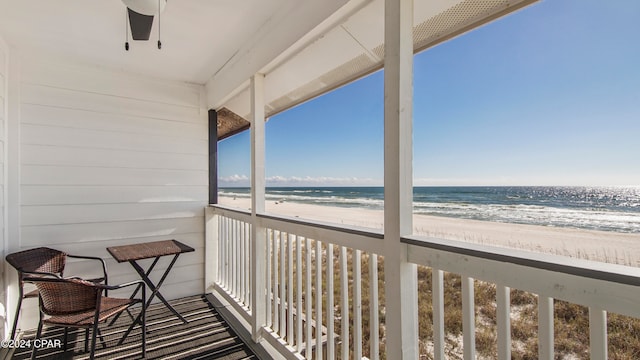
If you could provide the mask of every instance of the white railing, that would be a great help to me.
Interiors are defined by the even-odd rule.
[[[302,221],[298,219],[258,215],[259,226],[266,231],[267,253],[265,270],[266,310],[265,338],[291,358],[324,359],[380,358],[378,274],[379,270],[378,255],[382,248],[382,235],[354,228],[340,228],[322,223]],[[247,302],[251,289],[244,286],[251,258],[245,251],[250,248],[251,238],[246,235],[251,219],[250,214],[218,206],[207,210],[207,247],[215,247],[216,256],[216,267],[215,287],[231,300],[248,322],[251,318],[251,304]],[[367,291],[367,300],[363,301],[363,284]],[[370,341],[364,340],[366,331],[369,335]],[[367,267],[363,273],[363,262]]]
[[[250,321],[251,309],[251,273],[250,268],[252,260],[251,255],[252,240],[251,235],[251,216],[243,212],[220,208],[216,210],[218,214],[207,221],[207,239],[215,239],[215,243],[213,251],[213,259],[207,258],[206,262],[215,264],[216,268],[213,277],[209,282],[213,282],[227,293],[232,302],[247,321]]]
[[[379,317],[384,299],[378,292],[378,276],[384,276],[383,256],[383,236],[379,233],[292,218],[258,215],[253,219],[250,214],[216,206],[207,209],[207,271],[215,281],[215,288],[224,296],[232,300],[248,322],[251,318],[250,292],[255,283],[249,277],[250,251],[252,244],[251,225],[266,231],[265,293],[266,322],[263,335],[287,359],[372,359],[385,358],[384,322]],[[408,247],[408,262],[431,268],[432,278],[431,296],[433,304],[433,357],[445,360],[444,272],[462,275],[463,359],[475,359],[476,314],[474,296],[474,282],[478,280],[496,284],[496,310],[497,356],[501,359],[511,359],[511,316],[510,288],[538,294],[538,358],[554,359],[554,298],[589,307],[589,323],[591,359],[607,359],[607,311],[640,318],[640,269],[555,256],[431,238],[410,237],[401,239]],[[363,286],[366,290],[367,300],[363,300]],[[385,313],[385,317],[398,315]]]
[[[402,239],[409,247],[409,261],[418,264],[430,267],[432,274],[432,293],[434,324],[433,338],[434,358],[445,359],[445,340],[443,271],[462,275],[463,341],[464,359],[476,359],[475,326],[477,322],[475,313],[474,282],[478,280],[494,284],[496,288],[496,298],[497,354],[499,359],[511,359],[511,317],[510,288],[536,294],[538,298],[538,359],[554,359],[554,298],[589,307],[589,329],[580,330],[589,331],[591,359],[607,359],[607,311],[640,319],[640,307],[637,302],[640,297],[640,269],[544,254],[429,238],[410,237]]]

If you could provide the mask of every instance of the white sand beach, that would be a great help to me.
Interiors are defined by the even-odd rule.
[[[634,266],[640,266],[640,235],[635,234],[530,225],[491,222],[422,215],[415,214],[413,223],[415,235],[428,236],[505,247],[548,253],[591,260]],[[383,226],[383,211],[358,208],[335,207],[287,202],[267,201],[265,210],[269,213],[346,225],[350,225],[381,230]],[[250,210],[250,198],[219,197],[220,204],[244,210]]]

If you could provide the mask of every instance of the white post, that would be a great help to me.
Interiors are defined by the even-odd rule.
[[[369,358],[372,360],[379,360],[379,321],[378,278],[378,260],[376,254],[370,253],[369,256],[369,298],[370,302],[369,306],[370,310],[370,354]]]
[[[218,244],[219,235],[218,220],[219,218],[213,207],[205,207],[205,221],[206,219],[205,231],[205,291],[211,290],[218,279],[218,258],[219,252],[218,253],[219,242]]]
[[[511,311],[510,300],[510,288],[499,284],[496,284],[496,292],[497,300],[496,298],[497,310],[497,333],[498,337],[497,341],[498,349],[498,360],[508,360],[512,358],[511,353],[511,336],[510,315]]]
[[[8,51],[6,70],[7,82],[6,100],[5,105],[6,109],[5,128],[5,179],[4,193],[5,209],[5,244],[4,252],[8,254],[20,250],[21,240],[21,141],[21,90],[22,78],[21,55],[15,47],[4,46]],[[20,315],[14,313],[17,305],[18,291],[18,279],[17,272],[5,265],[6,304],[5,308],[8,316],[5,324],[6,334],[10,332],[15,317]]]
[[[264,227],[260,226],[256,214],[264,213],[265,207],[265,141],[264,90],[264,74],[256,74],[251,79],[251,106],[252,110],[251,129],[251,157],[252,227],[252,260],[251,270],[252,338],[254,342],[259,342],[262,337],[261,331],[266,323],[266,294],[265,290],[266,258],[266,236]]]
[[[463,275],[462,278],[462,301],[463,323],[463,356],[465,360],[471,360],[476,359],[475,342],[475,317],[474,294],[474,279]]]
[[[433,268],[432,271],[432,291],[433,313],[433,324],[434,328],[433,332],[434,344],[434,359],[439,360],[445,360],[445,338],[444,315],[444,272],[441,270]]]
[[[412,234],[412,153],[413,49],[412,27],[413,17],[413,0],[385,0],[384,115],[384,238],[386,311],[387,358],[401,360],[419,358],[418,342],[417,267],[407,261],[407,246],[400,243],[401,236]]]
[[[334,312],[334,259],[333,244],[328,242],[327,247],[326,277],[327,279],[326,301],[327,317],[327,359],[332,360],[336,359],[335,353],[334,324],[335,319]]]
[[[591,359],[605,359],[608,357],[607,334],[607,312],[601,309],[594,307],[589,307],[590,347]]]
[[[362,338],[363,334],[362,327],[362,296],[361,261],[362,254],[361,250],[354,250],[353,259],[353,278],[354,276],[353,285],[354,292],[353,299],[353,313],[354,319],[353,323],[354,329],[354,336],[353,340],[354,350],[354,359],[362,359],[363,350],[362,343]]]
[[[538,309],[539,313],[538,316],[539,322],[538,326],[539,348],[538,358],[542,360],[554,360],[554,299],[543,295],[539,295],[538,302]]]

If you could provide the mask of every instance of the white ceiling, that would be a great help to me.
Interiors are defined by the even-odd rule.
[[[379,69],[383,67],[384,57],[384,0],[351,0],[350,4],[354,5],[349,11],[344,8],[334,14],[339,16],[316,37],[299,45],[298,52],[267,65],[258,71],[265,74],[264,90],[265,88],[266,115],[271,116]],[[413,13],[413,39],[415,52],[429,48],[524,7],[538,0],[414,0]],[[247,118],[251,112],[248,84],[236,91],[235,97],[223,97],[229,91],[216,92],[216,88],[225,83],[216,76],[207,84],[209,105],[215,108],[224,106],[243,117]]]
[[[126,8],[121,0],[0,0],[0,33],[7,42],[17,48],[24,57],[47,57],[117,69],[163,78],[204,84],[246,43],[267,27],[276,14],[296,5],[297,0],[169,0],[161,17],[161,30],[162,50],[157,50],[157,18],[154,22],[150,41],[130,41],[131,47],[127,53],[124,48],[125,38]]]
[[[384,0],[169,0],[161,15],[162,49],[157,49],[157,18],[149,41],[131,41],[131,51],[125,51],[126,8],[121,0],[0,0],[0,35],[25,58],[46,59],[97,66],[160,78],[206,85],[207,105],[212,108],[226,107],[246,118],[250,113],[248,83],[249,77],[258,72],[265,73],[266,115],[272,115],[382,67],[384,55]],[[414,0],[414,48],[418,51],[435,45],[538,0]]]

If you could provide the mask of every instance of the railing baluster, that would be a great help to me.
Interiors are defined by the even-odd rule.
[[[279,242],[277,236],[279,237],[280,232],[275,230],[274,230],[272,239],[273,243],[273,249],[272,253],[273,259],[273,287],[272,291],[273,297],[273,324],[272,328],[274,332],[279,333],[279,293],[278,289],[279,287],[278,259],[279,249]],[[276,237],[276,233],[278,234]]]
[[[286,234],[281,233],[279,234],[280,246],[280,257],[279,261],[280,267],[280,294],[279,298],[280,324],[280,329],[279,333],[282,338],[285,338],[287,329],[286,324],[286,304],[287,306],[286,297],[286,275],[285,248],[286,250],[285,238]]]
[[[463,352],[465,360],[473,360],[476,358],[475,347],[475,322],[474,299],[474,279],[466,276],[462,276],[462,290],[463,324]]]
[[[250,282],[249,278],[250,270],[251,257],[250,246],[250,232],[249,228],[248,223],[245,222],[243,226],[244,235],[245,257],[246,257],[245,264],[243,272],[244,276],[243,277],[244,285],[245,293],[244,291],[245,296],[244,301],[245,305],[250,309],[251,308],[250,303]]]
[[[353,260],[354,291],[353,307],[354,319],[354,356],[357,360],[362,358],[362,304],[361,287],[362,283],[361,278],[361,250],[355,250]]]
[[[237,225],[238,237],[238,257],[237,272],[238,292],[237,297],[239,303],[242,303],[244,299],[244,271],[243,273],[244,267],[245,258],[244,249],[244,239],[243,222],[239,220]]]
[[[511,341],[510,312],[511,308],[510,303],[510,288],[502,285],[496,285],[496,295],[497,317],[497,335],[498,359],[505,360],[511,359]]]
[[[329,243],[327,246],[326,265],[327,289],[326,293],[327,295],[326,299],[327,319],[327,360],[335,360],[335,343],[334,338],[335,334],[334,325],[334,267],[333,244]]]
[[[234,235],[233,238],[233,286],[233,293],[235,298],[239,298],[239,257],[240,259],[239,252],[239,221],[234,219],[233,230]]]
[[[298,353],[302,351],[303,338],[302,297],[302,271],[303,265],[301,246],[302,245],[300,237],[296,235],[295,237],[296,243],[296,287],[297,291],[296,312],[296,334],[295,338],[296,344],[296,349]]]
[[[287,299],[287,323],[286,327],[287,331],[287,343],[292,346],[294,345],[294,318],[293,314],[294,310],[294,300],[293,283],[294,279],[293,272],[293,242],[290,234],[287,234],[286,238],[287,248],[287,292],[288,290]]]
[[[341,351],[342,349],[342,360],[349,360],[349,316],[348,279],[348,268],[347,249],[341,245],[340,250],[340,266],[341,306],[341,332],[340,336],[342,341]]]
[[[249,258],[246,226],[246,222],[242,222],[241,232],[242,234],[242,240],[241,244],[243,252],[241,256],[242,264],[240,276],[241,276],[242,301],[246,306],[248,302],[246,301],[248,292],[248,284],[246,280],[249,270],[247,265],[249,264]]]
[[[228,290],[228,282],[229,278],[228,269],[228,251],[229,235],[230,237],[229,230],[229,223],[230,219],[225,217],[225,224],[224,226],[225,230],[225,234],[223,244],[223,262],[224,260],[223,269],[224,280],[223,283],[223,287]]]
[[[323,296],[322,275],[322,245],[320,241],[316,240],[316,245],[315,249],[316,255],[315,259],[316,267],[316,287],[315,291],[316,297],[316,316],[315,314],[316,324],[315,328],[316,334],[316,359],[323,359],[322,328],[323,323],[322,320],[322,300]]]
[[[589,317],[590,339],[590,349],[591,359],[607,359],[608,355],[607,336],[607,313],[599,308],[593,307],[589,307]]]
[[[370,305],[369,303],[370,315],[370,335],[369,339],[370,343],[370,354],[369,358],[372,360],[379,360],[379,314],[378,291],[378,260],[376,254],[370,253],[369,256],[369,297]]]
[[[273,325],[272,320],[272,304],[273,298],[272,294],[271,279],[272,266],[271,265],[273,257],[272,254],[272,243],[273,229],[267,229],[266,248],[266,282],[265,286],[266,292],[266,325],[269,327]]]
[[[441,360],[445,359],[444,352],[445,344],[444,339],[445,335],[444,326],[444,271],[433,268],[432,271],[432,291],[433,313],[433,324],[434,328],[433,332],[434,350],[434,358],[437,360]]]
[[[554,360],[554,354],[554,311],[553,298],[539,295],[538,302],[538,306],[539,310],[538,319],[539,353],[539,359],[546,360]]]
[[[252,290],[251,286],[252,282],[251,264],[258,259],[252,257],[253,252],[252,229],[252,225],[248,223],[247,228],[247,235],[248,252],[250,260],[247,265],[247,286],[249,289],[247,296],[247,303],[249,304],[249,308],[253,310],[252,295]]]
[[[224,220],[223,216],[217,216],[218,226],[218,240],[217,244],[218,248],[218,258],[216,259],[218,271],[217,272],[217,279],[215,279],[218,284],[222,283],[223,275],[222,267],[223,259],[223,244],[225,237],[223,226]]]
[[[236,273],[235,275],[236,267],[236,260],[237,260],[235,252],[236,252],[236,224],[237,220],[233,219],[231,221],[231,225],[230,230],[231,228],[230,251],[230,284],[229,288],[231,295],[235,298],[237,294],[236,287]]]
[[[305,351],[306,359],[312,359],[312,302],[313,302],[312,298],[313,290],[312,292],[311,269],[312,269],[311,262],[311,239],[306,238],[305,244],[306,266],[306,275],[305,279],[306,285],[305,289],[306,325],[306,347]]]

